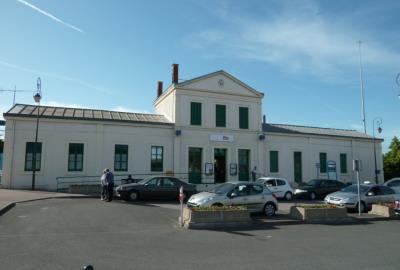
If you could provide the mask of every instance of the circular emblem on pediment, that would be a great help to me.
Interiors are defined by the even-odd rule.
[[[221,87],[225,86],[224,85],[224,80],[223,79],[219,79],[218,81],[218,85]]]

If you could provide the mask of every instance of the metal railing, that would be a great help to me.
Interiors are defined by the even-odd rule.
[[[100,192],[100,181],[101,175],[91,175],[89,176],[64,176],[56,178],[57,186],[57,192],[74,193],[96,193]],[[214,179],[214,175],[197,174],[196,177],[191,176],[187,173],[154,173],[150,174],[114,174],[114,185],[116,186],[132,182],[137,182],[141,180],[146,179],[150,177],[161,176],[169,176],[178,178],[183,181],[190,183],[197,184],[215,184]],[[131,180],[127,180],[129,175],[131,176]]]

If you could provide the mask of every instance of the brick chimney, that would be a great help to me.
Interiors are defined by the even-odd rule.
[[[172,64],[172,82],[173,84],[177,84],[178,82],[178,66],[180,65],[176,64]]]
[[[163,83],[162,81],[158,81],[157,88],[157,98],[161,96],[163,92]]]
[[[263,115],[263,124],[266,124],[266,115]]]

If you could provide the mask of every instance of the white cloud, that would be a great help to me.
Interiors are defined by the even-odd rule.
[[[56,101],[48,101],[46,102],[42,102],[41,105],[44,106],[58,107],[75,108],[79,108],[92,109],[92,107],[90,106],[78,104],[64,103]]]
[[[81,33],[83,33],[85,32],[81,29],[66,22],[62,20],[48,12],[45,11],[34,5],[23,0],[15,0],[18,2],[29,7],[38,12],[61,24],[62,24],[67,27]]]
[[[118,106],[111,109],[113,111],[124,112],[141,113],[146,114],[147,114],[151,113],[146,110],[140,110],[129,108],[122,106]]]
[[[282,5],[276,14],[270,14],[261,19],[248,18],[239,16],[239,14],[232,14],[221,16],[224,23],[220,28],[207,29],[190,37],[192,41],[185,43],[194,44],[195,49],[204,47],[204,53],[208,55],[210,50],[218,50],[222,53],[214,55],[222,55],[259,61],[282,67],[293,72],[307,72],[325,78],[336,77],[344,72],[344,69],[351,67],[359,67],[358,40],[362,37],[369,37],[369,33],[363,32],[353,26],[350,20],[340,19],[333,22],[331,18],[326,17],[312,1],[303,6],[299,5],[295,7]],[[392,50],[384,44],[377,42],[366,42],[362,48],[364,65],[388,66],[397,67],[400,60],[400,53]],[[227,8],[223,11],[229,12]]]

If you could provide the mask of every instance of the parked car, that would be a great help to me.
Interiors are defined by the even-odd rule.
[[[217,186],[213,189],[209,191],[196,194],[190,197],[187,203],[187,207],[212,206],[221,206],[230,205],[228,206],[242,205],[246,206],[252,212],[262,212],[267,216],[273,216],[278,209],[278,203],[275,196],[273,194],[269,189],[262,185],[257,183],[227,182]]]
[[[384,185],[389,187],[393,189],[396,193],[400,193],[400,178],[393,178],[384,183]]]
[[[294,192],[294,197],[296,198],[309,199],[314,200],[319,198],[323,198],[328,194],[333,192],[338,191],[345,187],[345,184],[339,181],[335,180],[317,179],[313,179],[306,183],[299,186]]]
[[[283,198],[289,201],[292,200],[293,196],[293,190],[286,179],[282,178],[268,177],[262,177],[257,180],[257,184],[258,183],[265,185],[271,192],[275,194],[277,198]]]
[[[396,215],[400,215],[400,200],[396,200],[395,203],[395,207],[394,212],[395,210]]]
[[[392,203],[399,199],[400,199],[400,194],[396,194],[394,190],[386,186],[382,185],[360,185],[361,212],[365,212],[370,210],[372,208],[372,204],[381,202],[386,203]],[[351,210],[358,210],[358,189],[357,185],[352,185],[345,188],[340,191],[330,194],[325,197],[325,202],[328,204],[343,206]]]
[[[178,179],[173,177],[161,176],[156,176],[140,181],[137,183],[124,184],[117,187],[116,190],[116,194],[120,197],[125,200],[135,201],[140,200],[163,200],[161,199],[170,200],[178,200],[179,192],[180,187],[183,186],[184,193],[186,198],[188,198],[192,195],[196,193],[196,186],[182,181]]]

